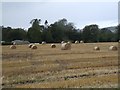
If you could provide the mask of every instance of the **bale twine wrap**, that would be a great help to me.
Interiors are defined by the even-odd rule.
[[[63,43],[62,45],[61,43],[61,50],[70,50],[71,48],[71,44],[67,43]]]
[[[100,50],[100,47],[96,46],[95,45],[94,50]]]
[[[11,45],[10,48],[11,49],[16,49],[16,46],[15,45]]]
[[[37,49],[37,46],[36,45],[32,45],[31,49]]]
[[[51,44],[51,48],[56,48],[56,45],[55,44]]]
[[[110,45],[109,50],[116,51],[118,48],[115,46],[111,46]]]

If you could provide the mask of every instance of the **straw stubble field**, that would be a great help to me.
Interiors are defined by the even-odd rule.
[[[11,46],[2,46],[2,77],[3,81],[2,83],[3,87],[27,88],[92,88],[100,87],[102,88],[117,87],[118,85],[118,51],[111,51],[107,48],[112,45],[118,45],[118,43],[85,43],[81,44],[72,44],[72,46],[71,50],[61,50],[60,48],[60,44],[56,44],[56,48],[50,48],[50,44],[42,45],[37,45],[38,48],[36,50],[32,50],[27,46],[29,45],[17,45],[17,49],[12,49],[8,48]],[[99,46],[101,51],[97,51],[93,50],[94,45],[95,46]]]

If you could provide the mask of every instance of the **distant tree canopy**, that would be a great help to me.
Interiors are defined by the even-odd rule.
[[[115,38],[115,34],[111,31],[106,28],[104,28],[100,30],[100,35],[99,33],[100,37],[99,40],[102,41],[106,42],[109,41],[109,42],[112,41],[116,41]]]
[[[83,30],[76,29],[76,28],[72,22],[68,22],[67,19],[63,18],[63,19],[57,21],[52,24],[49,25],[48,22],[49,24],[48,20],[45,20],[44,25],[41,25],[41,19],[32,19],[30,22],[31,26],[27,31],[23,29],[19,28],[13,29],[15,28],[7,27],[2,26],[2,40],[8,42],[10,42],[14,40],[27,40],[31,42],[42,43],[40,42],[45,41],[51,43],[61,42],[62,40],[67,41],[72,41],[72,42],[76,40],[84,40],[86,42],[107,42],[116,41],[120,40],[120,26],[119,24],[116,28],[117,30],[113,32],[107,28],[105,28],[99,29],[98,25],[94,24],[85,26],[83,29]]]
[[[3,26],[2,31],[2,40],[5,41],[10,42],[14,40],[27,40],[27,33],[24,29],[18,28],[17,29],[13,29],[10,27],[4,28]]]
[[[72,35],[75,35],[77,31],[76,30],[73,23],[68,23],[66,19],[62,19],[58,21],[53,24],[52,23],[48,29],[50,30],[50,31],[52,35],[52,37],[54,41],[55,42],[59,42],[63,40],[67,41],[68,40],[74,40],[74,38],[72,38],[72,36],[75,37]],[[76,37],[77,37],[76,35],[75,39]]]
[[[28,28],[27,36],[29,41],[32,42],[41,42],[42,41],[41,37],[42,27],[40,25],[41,19],[34,19],[32,20],[31,20],[30,24],[32,24],[32,27]]]
[[[116,36],[117,36],[117,40],[120,40],[120,23],[117,27]]]
[[[83,29],[83,40],[86,42],[98,42],[99,40],[99,30],[98,25],[88,25],[90,26],[85,26]]]

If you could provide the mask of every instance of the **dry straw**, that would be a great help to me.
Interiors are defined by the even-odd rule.
[[[51,44],[51,48],[56,48],[56,45],[55,44]]]
[[[84,43],[85,42],[81,40],[80,43]]]
[[[37,49],[37,46],[36,45],[32,45],[31,49]]]
[[[73,42],[69,41],[66,43],[70,44]]]
[[[10,48],[12,49],[16,49],[16,46],[15,45],[11,45]]]
[[[47,43],[44,41],[40,44],[45,45]]]
[[[117,47],[115,46],[111,46],[110,45],[109,50],[116,51],[117,49]]]
[[[77,40],[76,39],[75,44],[79,44],[79,41]]]
[[[61,50],[70,50],[71,48],[71,44],[67,43],[63,43],[62,45],[61,43]]]
[[[65,41],[62,41],[61,44],[65,43]]]
[[[94,50],[100,50],[100,47],[96,46],[95,45]]]
[[[31,48],[32,46],[32,44],[29,44],[28,47]]]

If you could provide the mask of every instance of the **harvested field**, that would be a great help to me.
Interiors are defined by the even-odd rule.
[[[37,49],[33,50],[28,47],[28,45],[16,45],[17,49],[12,49],[8,48],[11,46],[1,46],[2,48],[2,77],[3,81],[2,83],[3,87],[28,88],[92,88],[90,87],[95,88],[97,87],[102,88],[110,88],[110,87],[114,88],[118,87],[118,50],[116,51],[111,51],[109,50],[109,46],[113,45],[118,46],[118,43],[114,43],[113,42],[109,43],[88,43],[76,44],[72,44],[71,49],[72,50],[61,50],[61,48],[60,44],[56,44],[56,48],[51,48],[50,45],[52,44],[40,45],[36,45]],[[94,47],[99,45],[100,49],[101,50],[97,51],[93,50],[93,46]]]

